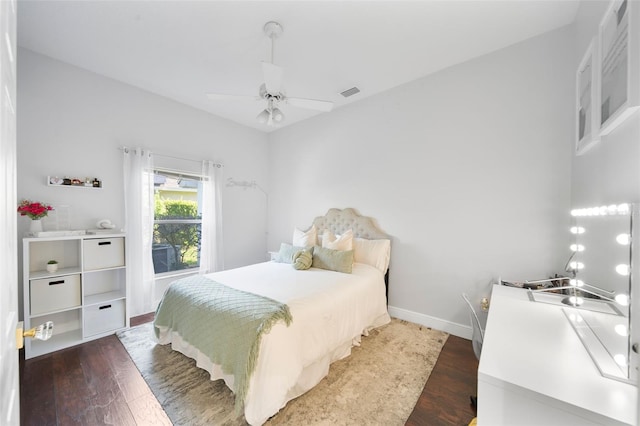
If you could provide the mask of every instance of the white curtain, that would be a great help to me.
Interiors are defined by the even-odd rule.
[[[154,273],[152,257],[153,228],[154,216],[154,182],[153,157],[151,152],[138,148],[124,148],[124,177],[126,252],[128,300],[130,317],[154,311]]]
[[[200,267],[199,271],[201,274],[224,270],[222,223],[222,176],[223,170],[221,164],[216,164],[210,161],[203,161],[202,167],[203,183],[202,208],[201,244],[200,261]]]

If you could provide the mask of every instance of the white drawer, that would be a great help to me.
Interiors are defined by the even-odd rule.
[[[80,306],[81,302],[80,274],[72,275],[33,280],[30,281],[30,311],[31,316]]]
[[[84,270],[94,270],[115,267],[124,266],[125,262],[124,257],[124,238],[120,237],[114,238],[85,239],[83,247],[83,258]]]
[[[90,336],[118,329],[125,327],[125,300],[118,300],[85,307],[84,312],[84,336]]]

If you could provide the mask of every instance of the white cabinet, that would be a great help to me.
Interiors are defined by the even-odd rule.
[[[126,297],[127,293],[124,234],[107,234],[23,239],[24,321],[26,330],[48,321],[54,321],[54,333],[49,341],[25,340],[25,359],[31,358],[111,334],[130,325]],[[59,266],[57,272],[47,272],[46,267],[48,260],[56,260]]]

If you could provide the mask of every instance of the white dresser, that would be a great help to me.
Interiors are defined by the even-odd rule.
[[[28,329],[48,321],[54,321],[53,337],[46,341],[25,339],[25,357],[28,359],[110,334],[129,326],[126,298],[127,294],[125,257],[125,234],[102,234],[45,238],[23,238],[23,283],[24,305],[24,328]],[[46,268],[48,260],[57,260],[59,270],[49,273]]]
[[[526,290],[497,285],[492,290],[491,302],[478,373],[478,403],[477,422],[479,426],[518,425],[556,425],[560,426],[615,425],[638,425],[638,391],[637,386],[602,377],[586,350],[559,306],[529,301]]]

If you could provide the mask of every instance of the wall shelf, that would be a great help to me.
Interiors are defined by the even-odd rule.
[[[103,182],[94,177],[93,179],[89,178],[82,179],[76,178],[60,178],[56,176],[47,176],[46,181],[47,186],[62,187],[73,188],[96,189],[102,189]],[[85,183],[87,179],[90,179],[90,184]]]

